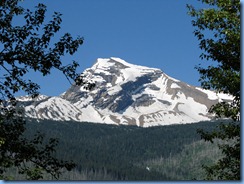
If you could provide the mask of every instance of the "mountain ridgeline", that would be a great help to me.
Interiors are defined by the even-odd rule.
[[[79,86],[73,85],[64,93],[59,96],[52,97],[41,95],[34,99],[27,97],[19,97],[20,105],[24,107],[26,116],[31,118],[62,121],[94,122],[97,123],[123,125],[135,125],[143,127],[147,127],[160,125],[181,124],[210,120],[214,118],[213,114],[209,114],[208,109],[217,102],[226,101],[231,101],[233,97],[223,94],[219,94],[209,90],[204,90],[198,87],[192,86],[168,76],[159,69],[135,65],[118,58],[113,58],[103,59],[99,58],[92,67],[85,70],[82,75],[85,80],[95,83],[96,87],[91,90],[87,90],[86,86]]]
[[[18,105],[24,107],[27,123],[25,136],[32,139],[36,131],[46,134],[46,138],[56,138],[60,141],[56,151],[56,156],[61,159],[74,161],[76,168],[70,172],[64,172],[59,179],[70,180],[188,180],[195,179],[200,180],[206,177],[201,165],[212,164],[223,155],[215,144],[210,144],[203,141],[197,133],[197,128],[206,131],[212,131],[220,122],[214,118],[214,114],[209,114],[209,108],[216,103],[224,101],[229,102],[233,100],[231,96],[192,86],[168,76],[159,69],[135,65],[118,58],[110,58],[106,59],[98,59],[91,68],[86,69],[81,76],[86,80],[95,84],[93,90],[87,90],[86,86],[73,85],[65,92],[59,96],[48,96],[40,95],[34,99],[27,96],[18,98]],[[16,168],[12,168],[9,173],[17,173]],[[51,179],[47,172],[44,178],[46,180]],[[16,174],[15,178],[22,179],[20,174]]]

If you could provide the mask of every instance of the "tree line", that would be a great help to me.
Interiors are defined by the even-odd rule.
[[[40,86],[31,79],[25,78],[29,71],[37,72],[44,76],[51,74],[51,69],[54,68],[63,73],[69,81],[74,81],[76,85],[85,85],[89,90],[95,85],[84,81],[76,71],[79,64],[75,61],[65,64],[62,60],[62,56],[65,54],[73,55],[83,43],[83,37],[74,38],[68,33],[64,34],[56,43],[52,44],[51,40],[60,29],[62,20],[61,13],[55,11],[50,21],[45,24],[45,16],[47,8],[44,4],[40,3],[32,10],[23,8],[20,4],[20,0],[5,0],[0,2],[0,29],[1,33],[0,40],[0,115],[0,179],[4,179],[9,178],[5,174],[10,167],[18,167],[19,174],[24,174],[26,179],[30,179],[35,180],[43,178],[43,173],[48,173],[58,180],[61,170],[65,169],[70,170],[75,167],[74,163],[63,160],[59,160],[53,156],[59,146],[57,139],[49,137],[49,141],[37,132],[32,140],[27,140],[23,135],[26,129],[26,123],[23,117],[23,112],[16,105],[15,93],[22,91],[32,97],[36,97],[39,93]],[[240,115],[240,18],[240,0],[202,0],[200,1],[209,7],[205,9],[197,9],[191,5],[187,5],[189,15],[193,18],[192,24],[195,29],[193,33],[199,41],[199,48],[203,51],[199,59],[210,62],[206,68],[201,66],[196,67],[200,74],[200,79],[202,87],[233,95],[234,99],[232,103],[221,102],[212,107],[209,111],[216,114],[217,117],[229,117],[235,121],[239,119]],[[219,129],[212,132],[207,132],[203,130],[199,130],[198,132],[202,139],[213,143],[215,139],[221,139],[228,142],[235,142],[231,145],[225,143],[219,146],[225,156],[219,160],[216,164],[204,168],[208,174],[206,179],[240,180],[240,124],[230,123],[231,124],[219,126]],[[137,137],[128,134],[135,142],[125,141],[124,143],[127,147],[125,155],[120,155],[122,161],[130,154],[135,156],[131,158],[134,162],[137,158],[134,154],[134,148],[137,142]],[[148,140],[152,145],[143,145],[137,150],[144,159],[148,157],[156,154],[155,150],[150,150],[151,146],[157,147],[152,141]],[[182,149],[179,145],[187,142],[188,139],[179,141],[177,148],[169,148],[167,142],[163,146],[168,148],[169,152]],[[14,25],[13,19],[20,16],[23,20],[23,25]],[[84,153],[87,157],[96,162],[100,162],[94,156]],[[126,176],[126,171],[117,173],[119,178],[124,178]],[[108,145],[104,145],[104,150],[108,149],[111,151]],[[121,161],[122,165],[118,162],[118,167],[125,167]],[[131,173],[140,171],[140,169],[131,171]],[[92,164],[84,161],[84,165]],[[157,141],[160,137],[153,137]],[[106,155],[101,155],[102,158],[106,158]],[[121,150],[126,149],[122,145]],[[127,137],[120,137],[126,140]],[[212,65],[213,61],[217,65]],[[110,167],[106,170],[110,172]],[[146,177],[149,174],[144,173]]]
[[[184,167],[188,167],[192,164],[192,160],[198,160],[196,155],[190,154],[191,150],[196,148],[196,144],[202,139],[196,130],[201,129],[210,132],[216,128],[216,126],[222,124],[219,122],[203,122],[191,124],[177,125],[161,126],[145,128],[134,126],[97,124],[85,122],[63,122],[48,120],[42,120],[37,123],[33,118],[27,122],[25,137],[31,140],[36,131],[46,135],[46,141],[50,138],[56,138],[59,142],[55,156],[59,159],[65,160],[71,160],[77,165],[72,172],[74,176],[78,177],[85,173],[92,179],[95,175],[105,179],[104,174],[110,179],[115,180],[164,180],[189,179],[190,172],[180,178],[176,177],[182,169],[175,170],[175,177],[172,176],[172,170],[165,171],[155,169],[148,172],[145,163],[154,159],[163,158],[164,160],[175,159],[187,148],[188,152],[187,156],[189,160],[185,163]],[[204,159],[208,158],[211,164],[215,162],[214,158],[218,158],[219,155],[212,157],[214,154],[208,155],[211,150],[216,149],[216,145],[211,147],[209,144],[203,145],[197,148],[202,152],[206,151]],[[198,171],[202,169],[200,164],[192,165],[193,168]],[[193,174],[192,179],[198,176]],[[65,172],[61,175],[67,176]],[[178,167],[183,166],[179,163]],[[227,124],[228,122],[223,123]]]

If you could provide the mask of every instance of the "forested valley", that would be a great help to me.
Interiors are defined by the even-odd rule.
[[[73,122],[62,122],[47,120],[40,120],[28,119],[26,124],[27,128],[25,134],[26,138],[32,138],[37,131],[44,134],[46,139],[51,138],[57,138],[59,142],[56,153],[58,158],[69,161],[73,160],[77,167],[69,172],[65,170],[59,179],[64,180],[157,180],[202,180],[205,175],[202,165],[214,164],[221,157],[221,153],[217,146],[218,141],[214,144],[203,141],[197,131],[197,129],[202,129],[205,131],[212,131],[223,121],[206,122],[202,122],[190,124],[162,126],[143,128],[135,126],[115,125],[108,125],[84,122],[85,123]],[[20,180],[24,177],[19,175],[16,168],[11,168],[8,173],[15,179]],[[47,175],[43,178],[46,180],[52,180],[51,176]]]

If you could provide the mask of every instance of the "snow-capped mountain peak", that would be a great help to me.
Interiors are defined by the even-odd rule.
[[[147,67],[131,64],[119,58],[112,57],[110,58],[99,58],[92,67],[85,70],[83,75],[87,81],[95,82],[96,86],[93,90],[89,91],[82,87],[72,85],[65,93],[58,97],[44,98],[38,102],[26,103],[26,115],[32,117],[36,118],[84,121],[112,124],[117,124],[136,125],[145,127],[149,126],[164,125],[178,123],[190,123],[205,120],[210,120],[214,116],[208,113],[208,109],[214,104],[220,101],[231,101],[232,97],[222,94],[220,99],[220,94],[192,86],[170,77],[164,73],[159,69]]]
[[[137,78],[148,73],[149,73],[159,70],[157,71],[161,71],[158,69],[152,68],[136,65],[128,63],[125,61],[119,58],[112,57],[108,59],[103,59],[101,58],[97,59],[97,61],[91,68],[86,70],[87,72],[92,71],[93,75],[92,77],[94,77],[94,74],[99,77],[100,75],[115,76],[116,76],[116,81],[113,82],[115,83],[123,83],[124,80],[126,82],[131,81],[135,81],[136,79]]]

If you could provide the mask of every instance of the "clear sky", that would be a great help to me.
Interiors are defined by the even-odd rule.
[[[84,43],[73,57],[67,56],[63,58],[64,63],[68,63],[72,60],[78,61],[80,65],[77,72],[81,72],[85,69],[92,66],[97,58],[101,58],[118,57],[125,60],[130,63],[152,67],[159,68],[167,74],[177,79],[192,85],[200,86],[198,72],[194,67],[202,62],[199,58],[201,51],[198,47],[198,39],[193,35],[194,28],[191,24],[192,19],[187,13],[186,3],[196,6],[202,6],[201,2],[194,0],[60,0],[56,1],[52,0],[25,0],[20,4],[31,9],[40,2],[46,4],[48,10],[46,20],[50,20],[51,14],[55,11],[63,13],[62,19],[61,32],[54,38],[57,39],[66,32],[70,33],[75,37],[79,35],[84,37]],[[54,70],[49,77],[44,78],[31,72],[29,75],[33,80],[41,85],[41,93],[46,95],[55,96],[61,94],[69,88],[70,84],[62,74]]]

